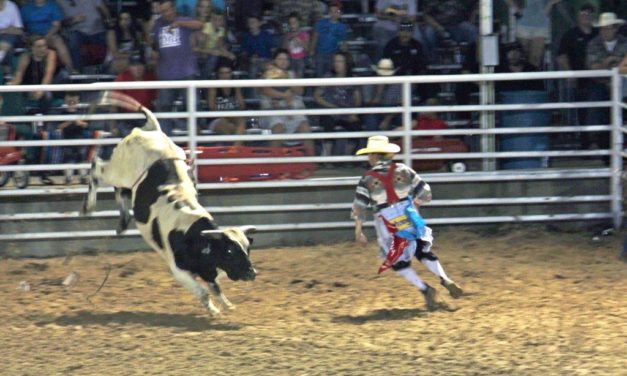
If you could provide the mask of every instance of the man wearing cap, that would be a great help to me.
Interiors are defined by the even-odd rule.
[[[624,20],[618,19],[615,13],[608,12],[602,13],[599,17],[598,22],[594,23],[594,27],[599,28],[599,35],[593,39],[588,43],[586,55],[586,61],[588,69],[611,69],[618,66],[621,61],[627,54],[627,38],[618,34],[618,30],[621,25],[626,24]],[[608,79],[595,79],[588,85],[588,101],[600,101],[609,100],[610,94]],[[585,125],[601,125],[610,123],[610,116],[609,109],[605,108],[592,108],[587,110]],[[587,135],[583,147],[590,149],[605,149],[609,148],[609,134],[604,134],[592,133]]]
[[[362,245],[367,245],[367,239],[362,230],[366,209],[370,206],[374,211],[374,221],[381,258],[385,260],[379,269],[380,273],[390,268],[418,288],[424,296],[428,310],[433,310],[437,307],[436,290],[424,282],[411,266],[411,261],[414,256],[439,278],[441,283],[449,292],[453,298],[459,298],[463,292],[461,288],[447,276],[437,257],[431,250],[433,239],[432,230],[427,226],[416,208],[423,203],[429,202],[432,196],[430,186],[412,169],[404,164],[393,162],[393,154],[400,152],[400,146],[389,142],[387,136],[373,136],[368,139],[367,147],[357,151],[357,155],[367,154],[369,163],[372,167],[359,181],[353,203],[352,216],[355,221],[355,241]]]
[[[426,66],[422,45],[416,40],[412,38],[414,26],[411,21],[402,21],[399,27],[398,35],[387,42],[383,51],[383,57],[391,59],[398,70],[398,75],[417,75],[424,74]]]

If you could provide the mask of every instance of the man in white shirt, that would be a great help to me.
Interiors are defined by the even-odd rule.
[[[23,26],[19,10],[15,3],[9,0],[0,0],[0,64],[2,64],[7,55],[11,52],[17,38],[23,34]]]

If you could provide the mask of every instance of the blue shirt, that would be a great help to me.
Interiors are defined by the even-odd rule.
[[[32,1],[22,7],[21,14],[23,23],[27,32],[31,34],[36,34],[45,36],[51,28],[54,21],[61,21],[63,17],[61,10],[54,2],[48,1],[41,6],[38,6]]]
[[[318,34],[318,38],[316,48],[316,52],[319,53],[331,54],[339,51],[339,45],[347,38],[348,30],[346,25],[340,22],[331,22],[330,19],[325,18],[318,22],[315,29]]]
[[[258,35],[254,35],[249,32],[244,33],[241,47],[243,52],[244,52],[250,56],[256,55],[261,58],[270,58],[273,45],[273,39],[269,32],[263,29],[262,29]]]
[[[212,0],[212,6],[214,10],[218,10],[222,12],[224,12],[226,7],[225,1],[223,0]]]
[[[195,9],[197,1],[195,0],[176,0],[176,8],[177,14],[178,16],[191,17],[195,16]]]

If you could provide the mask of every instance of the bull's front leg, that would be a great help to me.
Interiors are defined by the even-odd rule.
[[[102,176],[102,171],[105,164],[100,158],[97,157],[93,159],[90,170],[90,174],[88,182],[88,191],[86,199],[83,204],[81,213],[84,215],[93,212],[96,204],[97,196],[97,191],[99,184],[99,180]]]
[[[131,219],[131,217],[127,199],[130,190],[116,187],[115,190],[115,198],[119,208],[120,212],[120,218],[118,223],[117,234],[120,234],[127,230]]]
[[[213,281],[215,282],[208,282],[208,286],[210,290],[218,299],[222,305],[226,308],[232,311],[235,307],[227,298],[222,292],[220,286],[217,281]]]
[[[196,296],[200,300],[202,305],[207,308],[212,316],[216,316],[220,314],[220,311],[215,305],[211,299],[206,289],[188,272],[180,269],[174,265],[171,265],[171,270],[175,279]]]

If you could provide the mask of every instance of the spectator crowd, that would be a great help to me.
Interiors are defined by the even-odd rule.
[[[476,48],[479,32],[479,0],[378,0],[374,1],[266,0],[137,0],[128,2],[97,0],[0,0],[0,82],[9,85],[49,84],[94,80],[106,77],[119,82],[160,80],[231,79],[279,79],[364,76],[369,75],[409,75],[475,73],[479,71]],[[501,51],[498,72],[520,72],[546,70],[609,69],[620,65],[627,71],[627,1],[494,0],[495,32],[500,33]],[[311,88],[296,87],[284,88],[269,86],[259,90],[215,89],[203,91],[200,110],[225,111],[255,107],[265,109],[331,108],[400,105],[401,89],[392,84],[364,88],[347,86]],[[220,134],[242,134],[253,124],[275,133],[306,133],[315,128],[330,131],[388,130],[400,127],[400,116],[329,115],[314,119],[303,116],[274,116],[256,120],[229,117],[199,120],[199,130]],[[32,92],[21,98],[3,98],[2,114],[17,114],[23,108],[30,113],[68,112],[64,93]],[[450,94],[442,86],[425,84],[414,87],[414,101],[418,104],[449,103],[467,104],[474,88],[459,84]],[[173,111],[186,105],[184,91],[177,89],[123,91],[156,111]],[[556,90],[562,100],[608,100],[608,82],[603,80],[570,80]],[[608,124],[609,112],[605,109],[587,109],[570,114],[570,125]],[[304,141],[310,152],[325,155],[351,153],[357,146],[349,142],[313,144]],[[516,81],[498,84],[497,91],[533,90],[550,91],[543,81]],[[83,134],[90,125],[79,123],[62,123],[50,132],[75,138]],[[114,123],[111,132],[122,137],[139,124],[131,121]],[[586,148],[608,147],[608,138],[584,138],[581,145]],[[172,119],[163,121],[163,129],[170,134],[186,126]],[[71,98],[71,102],[88,102],[86,97]],[[75,149],[69,153],[72,160],[80,159]],[[416,121],[423,121],[430,117],[417,115]]]

